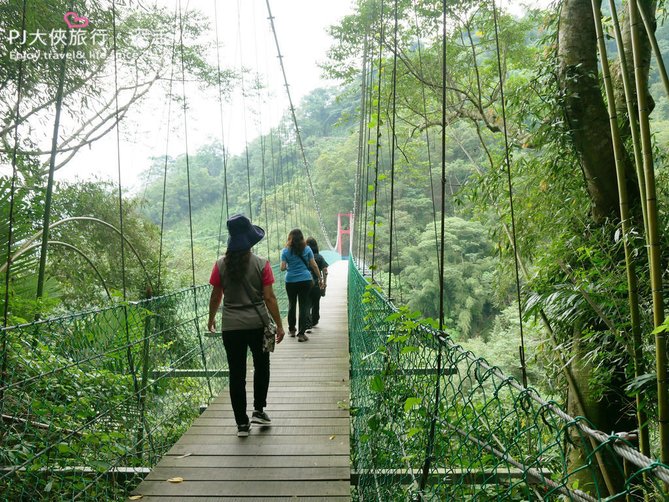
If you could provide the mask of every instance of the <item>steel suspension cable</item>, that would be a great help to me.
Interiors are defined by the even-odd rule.
[[[372,45],[370,52],[371,69],[369,73],[369,79],[368,86],[369,94],[366,98],[369,104],[368,108],[367,125],[365,129],[366,137],[366,151],[364,197],[365,203],[364,210],[365,212],[363,232],[363,262],[364,266],[363,271],[367,268],[367,256],[368,244],[367,244],[369,217],[369,199],[370,191],[369,187],[371,164],[371,125],[373,105],[373,101],[374,63],[374,50]]]
[[[163,187],[161,209],[160,239],[159,250],[157,289],[157,295],[162,293],[162,266],[164,235],[164,229],[166,202],[167,174],[168,170],[168,160],[170,133],[171,117],[171,109],[173,88],[174,68],[176,53],[176,30],[175,28],[173,36],[169,84],[168,97],[168,103],[165,146],[165,156],[163,174]],[[174,24],[176,29],[176,22],[177,14],[175,8]]]
[[[225,209],[225,220],[229,220],[229,204],[228,191],[227,168],[227,157],[225,145],[225,134],[223,106],[220,57],[219,22],[217,4],[220,2],[213,0],[214,8],[215,37],[216,41],[217,78],[220,125],[223,172],[223,192],[219,222],[219,226],[217,250],[217,257],[220,255],[222,239],[223,223],[223,212]]]
[[[528,384],[527,379],[527,372],[525,354],[524,329],[523,330],[521,292],[519,266],[519,260],[516,233],[516,227],[513,198],[513,189],[511,173],[511,168],[506,110],[506,104],[504,90],[504,82],[499,43],[499,31],[497,11],[495,0],[491,0],[493,9],[494,30],[496,45],[496,53],[499,81],[505,152],[505,160],[510,207],[511,229],[514,257],[514,265],[516,288],[517,303],[519,318],[519,324],[521,343],[519,350],[520,367],[522,376],[522,383],[526,388]]]
[[[239,44],[240,68],[241,89],[242,103],[242,116],[244,139],[245,146],[244,150],[247,180],[247,188],[249,219],[253,222],[253,215],[251,195],[251,185],[250,162],[248,144],[247,122],[246,111],[246,92],[244,74],[244,70],[242,62],[242,49],[243,45],[241,37],[241,5],[240,0],[237,0],[237,32]]]
[[[192,216],[192,197],[191,190],[189,149],[188,132],[187,95],[185,87],[185,65],[183,35],[183,15],[181,5],[181,0],[178,1],[179,16],[179,39],[181,74],[182,98],[183,103],[182,107],[183,113],[185,160],[187,180],[187,193],[189,224],[189,233],[191,257],[191,287],[195,287],[196,282],[195,277],[194,242]]]
[[[300,172],[297,163],[298,154],[297,154],[297,146],[293,142],[292,147],[292,158],[294,163],[293,167],[296,175],[297,175],[296,198],[297,208],[301,209],[297,211],[298,225],[301,229],[305,224],[305,213],[304,209],[306,206],[304,199],[304,190],[302,189],[303,183],[303,178],[297,174]]]
[[[384,0],[381,0],[379,21],[380,27],[378,65],[377,92],[376,121],[376,137],[375,141],[374,186],[372,235],[372,259],[371,270],[372,280],[374,280],[376,265],[376,245],[377,223],[378,189],[379,179],[379,164],[381,145],[380,141],[381,135],[380,129],[381,119],[381,94],[383,67],[383,46],[385,42],[384,8],[385,4]]]
[[[289,180],[289,176],[288,167],[285,162],[285,157],[283,153],[283,146],[285,141],[283,127],[279,125],[278,135],[279,139],[277,146],[280,170],[282,180],[283,202],[284,215],[286,216],[285,220],[285,236],[289,232],[288,225],[292,228],[296,227],[294,210],[289,212],[289,206],[287,200],[290,199],[294,200],[291,194],[292,189]],[[288,193],[286,197],[286,192]]]
[[[299,148],[301,153],[301,157],[306,174],[312,200],[315,206],[318,217],[321,230],[329,249],[333,249],[332,244],[327,234],[320,207],[313,185],[308,163],[304,149],[293,103],[286,73],[275,27],[274,20],[271,10],[269,0],[266,0],[266,5],[278,56],[290,109],[292,119]]]
[[[7,266],[5,272],[5,284],[3,314],[3,328],[7,328],[9,319],[9,309],[10,295],[9,295],[12,259],[13,231],[16,188],[18,174],[17,161],[17,154],[19,146],[18,130],[20,119],[20,107],[23,95],[24,63],[24,59],[20,58],[18,63],[17,88],[17,92],[16,103],[14,107],[13,147],[11,156],[12,176],[10,186],[8,223],[7,260]],[[5,380],[7,373],[7,341],[8,335],[6,329],[2,329],[2,364],[0,368],[0,412],[4,411],[4,394]],[[22,4],[21,23],[21,33],[25,32],[26,24],[27,0],[23,0]],[[22,46],[22,54],[24,49]]]
[[[393,70],[391,83],[392,87],[392,105],[392,110],[390,131],[391,137],[390,160],[391,173],[390,176],[390,214],[389,237],[389,253],[388,276],[388,299],[392,302],[392,279],[393,257],[393,237],[396,237],[394,233],[394,216],[395,210],[394,206],[395,192],[395,178],[396,122],[396,101],[397,75],[398,27],[398,0],[394,0],[394,30],[393,53]]]
[[[279,221],[278,214],[279,216],[278,191],[279,182],[274,153],[274,149],[273,128],[270,128],[269,135],[271,165],[274,184],[273,182],[274,216],[277,240],[277,249],[281,249],[280,238]]]
[[[188,204],[189,226],[191,261],[191,278],[192,282],[191,287],[194,292],[195,284],[195,270],[194,247],[192,212],[192,204],[188,139],[187,106],[187,96],[185,86],[185,65],[183,36],[184,32],[183,21],[183,15],[181,5],[181,0],[178,1],[179,22],[179,40],[181,67],[181,76],[183,109],[185,160],[186,165]],[[208,375],[207,365],[199,322],[197,322],[198,316],[198,310],[197,295],[194,293],[193,296],[195,311],[195,323],[202,361],[205,372]],[[214,396],[209,375],[206,379],[210,396]]]
[[[264,225],[268,232],[270,229],[267,201],[266,177],[266,153],[265,136],[263,132],[262,112],[263,108],[262,96],[259,88],[256,94],[258,105],[258,126],[260,134],[261,152],[261,189],[262,199],[261,203],[264,210]],[[260,68],[258,54],[258,37],[255,20],[256,19],[255,2],[252,5],[253,17],[253,31],[255,43],[254,46],[256,68]],[[267,258],[270,259],[270,240],[268,236],[265,240],[267,248]]]
[[[140,402],[140,388],[135,367],[133,354],[131,349],[127,297],[126,271],[125,248],[125,232],[123,212],[123,202],[122,179],[120,138],[120,127],[118,97],[119,96],[118,73],[118,44],[116,0],[112,0],[112,28],[113,50],[114,86],[115,125],[116,157],[118,181],[119,225],[121,244],[121,264],[122,292],[124,304],[123,309],[125,338],[127,346],[126,355],[129,370],[133,384],[134,394]],[[48,229],[44,228],[43,236],[48,233]]]
[[[115,97],[114,97],[116,121],[115,127],[116,155],[118,182],[119,224],[119,229],[121,236],[121,265],[122,287],[123,301],[127,301],[126,269],[124,229],[123,204],[122,179],[121,159],[120,136],[119,110],[118,99],[119,92],[118,77],[118,48],[117,19],[116,0],[112,0],[112,27],[113,49],[114,83]],[[46,229],[42,236],[47,234]]]
[[[427,147],[427,157],[429,172],[432,206],[434,231],[435,247],[437,262],[440,260],[438,231],[437,227],[436,206],[431,153],[429,129],[426,125],[425,131],[425,135]],[[423,113],[425,117],[426,124],[428,123],[425,87],[426,86],[422,78],[420,82],[423,109]],[[423,62],[420,35],[418,35],[417,52],[419,64],[419,71],[423,74]],[[416,30],[419,34],[418,15],[415,0],[413,3]]]
[[[445,206],[446,184],[446,109],[447,105],[446,98],[447,57],[446,0],[442,0],[442,69],[441,76],[442,80],[441,93],[442,104],[441,129],[441,224],[439,270],[439,309],[438,332],[443,335],[444,321],[444,298],[445,242]],[[433,456],[436,426],[441,395],[441,380],[443,352],[442,344],[439,344],[437,359],[434,408],[432,416],[426,449],[426,453],[420,483],[420,493],[422,494],[426,485]]]
[[[281,234],[279,230],[279,216],[278,193],[279,181],[275,158],[274,145],[274,139],[275,127],[270,127],[267,135],[269,142],[270,163],[272,174],[272,181],[273,213],[276,232],[276,250],[280,250],[283,246],[281,242]],[[269,52],[267,36],[266,30],[263,39],[266,65],[265,68],[265,76],[266,82],[270,82],[268,58]],[[269,86],[265,86],[265,92],[267,104],[272,102]],[[273,124],[273,116],[270,107],[269,118],[269,123]],[[268,220],[267,224],[269,229],[270,224]]]
[[[261,134],[260,138],[261,142],[261,164],[262,186],[261,188],[262,192],[262,197],[264,210],[265,224],[268,230],[270,229],[268,212],[267,203],[267,196],[265,176],[265,146],[264,137],[262,133],[262,127],[261,130]],[[270,256],[270,245],[269,238],[266,239],[268,257],[267,255],[268,260]]]
[[[354,247],[357,251],[356,256],[360,260],[360,248],[359,250],[360,238],[359,231],[360,225],[358,217],[361,211],[361,206],[360,202],[362,189],[362,167],[364,160],[364,149],[366,122],[365,123],[366,109],[366,98],[368,37],[366,32],[364,36],[361,76],[360,93],[360,116],[358,136],[358,149],[354,196],[352,212],[354,219],[354,225],[352,230],[352,234],[355,241]]]
[[[287,235],[288,231],[287,227],[289,222],[288,221],[289,217],[287,211],[286,193],[287,173],[284,177],[284,170],[281,145],[282,145],[282,138],[280,128],[279,130],[277,126],[277,130],[278,140],[277,147],[278,163],[281,186],[282,204],[282,213],[284,216],[283,220],[284,235]]]

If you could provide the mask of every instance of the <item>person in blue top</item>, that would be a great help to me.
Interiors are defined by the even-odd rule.
[[[281,263],[280,267],[282,271],[287,270],[285,281],[286,290],[289,302],[288,321],[290,336],[296,337],[296,313],[297,305],[299,301],[299,316],[297,336],[299,342],[309,341],[306,332],[310,307],[309,302],[309,294],[313,284],[312,271],[316,277],[321,276],[312,250],[306,243],[303,233],[300,229],[294,229],[289,232],[286,246],[281,253]]]

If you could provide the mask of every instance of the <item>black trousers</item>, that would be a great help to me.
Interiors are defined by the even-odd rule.
[[[239,425],[248,423],[246,389],[247,346],[251,350],[254,368],[254,409],[261,411],[265,408],[270,376],[270,354],[262,351],[263,328],[249,330],[235,330],[223,332],[223,341],[226,352],[229,370],[229,389],[231,401],[236,422]]]
[[[312,282],[306,281],[285,283],[287,295],[289,300],[288,319],[289,330],[295,330],[296,324],[296,314],[297,304],[299,300],[299,311],[298,334],[304,334],[307,328],[308,317],[310,309],[309,294]]]
[[[314,285],[311,289],[309,294],[310,298],[311,311],[311,315],[310,317],[312,326],[318,323],[320,319],[320,309],[321,291],[319,285]]]

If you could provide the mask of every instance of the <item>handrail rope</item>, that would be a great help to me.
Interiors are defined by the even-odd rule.
[[[44,229],[40,254],[37,284],[36,298],[40,299],[43,295],[48,249],[49,232],[48,231],[51,214],[51,204],[52,200],[57,151],[61,112],[64,96],[64,85],[66,69],[67,56],[67,52],[70,46],[70,40],[68,36],[63,47],[63,56],[60,62],[58,76],[58,84],[55,99],[55,113],[49,161],[49,167],[48,178],[45,197],[42,228]],[[116,94],[116,98],[117,118],[118,116],[118,97]],[[74,9],[74,0],[70,4],[70,11]]]
[[[128,238],[120,232],[120,230],[113,225],[103,220],[92,217],[80,216],[78,217],[70,217],[62,219],[49,225],[49,229],[51,229],[62,224],[74,221],[89,221],[108,227],[118,234],[122,240],[124,240],[137,259],[143,271],[148,284],[152,290],[153,286],[147,270],[139,254]],[[24,253],[31,244],[42,236],[42,229],[28,238],[23,240],[20,248],[12,255],[11,259],[14,260]],[[0,273],[3,272],[8,265],[7,261],[6,263],[0,265]]]
[[[371,271],[372,281],[375,277],[376,261],[376,245],[377,223],[378,192],[379,178],[379,162],[381,151],[381,134],[380,130],[381,118],[381,94],[383,71],[383,46],[385,43],[385,32],[384,13],[385,1],[381,0],[379,21],[380,25],[377,86],[376,125],[375,151],[374,174],[373,218],[371,234],[372,232],[372,250]]]
[[[17,92],[16,103],[14,109],[14,128],[13,135],[14,145],[11,156],[12,176],[10,187],[9,204],[7,248],[7,267],[5,273],[5,285],[3,310],[2,355],[2,363],[0,366],[0,415],[3,412],[5,403],[4,396],[4,386],[7,373],[7,362],[8,358],[7,343],[7,334],[6,329],[8,325],[9,317],[10,288],[11,266],[12,260],[11,256],[12,252],[14,224],[14,214],[17,178],[18,177],[17,158],[17,153],[19,145],[18,129],[20,120],[20,107],[23,95],[24,59],[20,57],[18,65]],[[23,0],[22,4],[21,19],[21,33],[25,32],[26,22],[27,0]],[[24,48],[22,45],[21,52],[23,55]]]
[[[438,326],[439,332],[443,332],[444,308],[445,237],[445,190],[446,146],[446,99],[447,55],[446,0],[442,0],[442,31],[441,35],[442,49],[442,60],[441,75],[442,79],[441,92],[442,103],[441,112],[441,166],[442,170],[441,189],[441,222],[439,276],[439,315]],[[425,459],[420,484],[420,494],[424,491],[427,481],[433,454],[436,426],[436,419],[441,393],[441,386],[440,382],[442,365],[443,350],[440,343],[437,359],[437,367],[435,391],[434,412],[430,425],[430,429],[426,449]]]
[[[427,157],[429,172],[432,205],[435,247],[437,262],[440,260],[439,247],[439,241],[437,225],[436,208],[435,195],[431,154],[429,128],[425,126],[425,134],[427,149]],[[417,52],[419,63],[419,70],[422,75],[423,69],[423,64],[421,44],[418,21],[418,14],[415,0],[411,0],[414,12],[415,24],[418,38],[417,43]],[[428,122],[427,115],[427,111],[425,86],[425,82],[421,77],[420,82],[421,93],[422,97],[423,111],[426,123]]]
[[[219,2],[216,0],[212,0],[214,5],[214,15],[215,31],[216,47],[217,69],[217,80],[220,124],[223,170],[223,191],[220,216],[219,221],[219,230],[217,248],[217,257],[220,255],[222,238],[223,220],[223,211],[225,208],[226,222],[229,218],[229,203],[228,192],[227,169],[227,157],[225,145],[225,136],[222,89],[220,57],[219,25],[217,5]]]
[[[174,67],[176,55],[176,28],[173,32],[173,36],[171,52],[170,71],[168,97],[167,124],[166,125],[165,156],[163,174],[163,188],[161,208],[160,240],[159,247],[157,290],[158,293],[162,292],[161,288],[163,248],[164,240],[164,228],[166,204],[167,173],[168,169],[168,160],[170,133],[171,115],[172,108],[171,107],[173,96],[173,89]],[[175,7],[174,20],[174,27],[176,27],[177,12]]]
[[[314,203],[318,216],[320,227],[329,249],[333,249],[333,246],[329,238],[324,224],[320,207],[313,185],[308,163],[304,149],[300,131],[297,120],[295,110],[290,92],[288,81],[279,44],[269,0],[266,0],[266,4],[269,18],[274,38],[287,96],[296,136],[299,147],[304,168],[305,169],[313,203]]]
[[[57,245],[62,246],[74,251],[86,261],[93,269],[105,290],[108,300],[112,302],[112,296],[107,287],[106,282],[99,270],[88,256],[88,255],[74,245],[61,241],[48,239],[47,243],[50,245]],[[22,255],[32,250],[39,248],[42,245],[39,243],[35,243],[27,247],[22,248],[20,255]]]
[[[246,89],[244,75],[244,70],[242,58],[242,49],[243,45],[241,35],[241,5],[240,0],[237,0],[237,31],[238,41],[240,74],[241,86],[242,108],[242,119],[244,139],[245,148],[244,149],[247,183],[248,209],[249,212],[248,216],[251,221],[253,221],[253,214],[251,192],[251,186],[250,161],[248,143],[247,121],[246,110]]]
[[[496,52],[502,113],[503,131],[505,150],[505,159],[510,208],[511,225],[511,229],[514,257],[514,264],[516,287],[517,304],[519,317],[519,326],[521,343],[519,350],[520,367],[522,376],[523,385],[527,387],[527,371],[525,355],[525,348],[520,280],[518,251],[516,233],[516,225],[513,198],[513,188],[511,174],[511,165],[509,147],[508,130],[506,112],[506,103],[504,91],[504,82],[499,42],[499,33],[497,9],[495,0],[491,0],[493,9],[494,30],[496,45]]]
[[[85,429],[99,421],[100,419],[110,415],[116,408],[115,405],[97,413],[94,417],[83,423],[79,427],[69,430],[67,435],[61,439],[67,440],[83,432]],[[122,346],[115,349],[80,361],[74,362],[59,369],[63,370],[78,366],[83,362],[88,362],[92,360],[98,359],[106,355],[113,354],[124,349],[130,350],[133,346],[137,346],[145,342],[141,339],[134,342],[129,342],[126,346]],[[32,461],[48,453],[59,445],[55,443],[50,446],[45,447],[34,455],[12,469],[8,469],[3,475],[0,475],[0,480],[25,467]],[[43,374],[18,383],[24,383],[36,380],[40,377],[48,376],[57,373],[59,370],[52,370]],[[190,351],[185,353],[175,362],[182,360],[186,360],[186,356],[190,356],[198,348],[194,348]],[[119,403],[132,402],[135,398],[135,394],[129,396]],[[147,388],[152,386],[162,378],[159,378],[149,384]],[[162,333],[156,332],[151,338],[157,337]],[[190,318],[189,320],[184,320],[183,324],[191,322]],[[13,385],[6,388],[7,389],[18,386]]]
[[[194,249],[191,188],[188,139],[187,106],[187,96],[185,86],[185,65],[183,35],[183,17],[181,5],[181,0],[178,1],[179,21],[179,40],[181,67],[181,76],[183,107],[184,139],[185,154],[187,181],[188,205],[190,240],[191,264],[191,288],[195,288],[195,268]],[[203,367],[207,372],[207,364],[202,341],[202,335],[199,323],[196,322],[197,335],[200,348]],[[210,397],[214,397],[210,379],[207,375],[207,381]],[[196,318],[198,309],[197,297],[194,297]]]
[[[594,439],[600,443],[610,445],[620,456],[629,461],[639,468],[648,469],[664,482],[669,484],[669,466],[646,456],[633,447],[628,445],[627,441],[616,433],[608,434],[589,426],[589,421],[584,417],[574,417],[565,412],[553,401],[545,401],[533,387],[525,387],[512,376],[505,375],[499,367],[490,365],[485,359],[480,357],[456,344],[446,331],[433,328],[421,323],[420,328],[426,335],[437,340],[440,346],[449,351],[457,350],[461,351],[463,359],[479,366],[487,373],[495,376],[509,386],[535,402],[542,407],[551,411],[566,423],[575,425],[582,433]],[[384,298],[377,289],[369,289],[370,293],[376,296],[390,308],[391,312],[395,313],[399,312],[398,308],[391,302]],[[358,275],[364,280],[362,272],[357,270]]]
[[[59,316],[47,318],[15,325],[4,328],[0,328],[0,330],[13,331],[31,326],[43,325],[48,323],[59,322],[80,318],[90,314],[107,312],[119,308],[121,304],[116,304],[111,306],[100,308],[95,308],[74,313],[70,313]],[[141,305],[148,302],[166,298],[174,297],[188,291],[194,290],[190,286],[155,297],[142,299],[135,301],[128,301],[126,304],[130,306]],[[209,285],[202,285],[194,287],[196,292],[201,288],[209,288]]]
[[[397,238],[394,232],[395,200],[395,179],[396,129],[396,118],[397,112],[396,108],[397,80],[397,70],[398,32],[398,0],[394,1],[394,29],[393,52],[393,66],[391,83],[392,91],[391,105],[392,109],[390,132],[391,137],[390,158],[390,213],[389,236],[388,282],[388,298],[392,300],[392,285],[393,253],[394,248],[393,237]]]

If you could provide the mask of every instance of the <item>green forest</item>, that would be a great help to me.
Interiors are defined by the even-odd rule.
[[[139,50],[122,37],[120,73],[127,90],[107,95],[112,52],[107,44],[98,67],[65,66],[54,59],[24,64],[12,57],[7,37],[0,54],[1,164],[10,168],[0,178],[0,258],[4,279],[0,287],[5,327],[132,302],[207,283],[214,259],[225,251],[225,218],[243,212],[268,232],[256,251],[276,265],[288,232],[296,227],[317,238],[323,250],[336,239],[338,212],[355,214],[351,261],[367,273],[369,282],[412,318],[443,329],[453,341],[562,406],[571,416],[583,416],[600,431],[635,431],[642,454],[669,463],[669,391],[667,387],[666,308],[669,237],[669,83],[663,63],[669,55],[669,31],[663,2],[637,2],[652,37],[629,5],[570,0],[517,13],[489,3],[422,0],[356,0],[354,11],[329,29],[333,42],[321,70],[340,84],[311,91],[267,133],[248,141],[243,152],[232,156],[220,140],[174,156],[163,155],[159,146],[135,193],[121,193],[113,181],[52,182],[55,173],[91,141],[114,133],[114,126],[150,92],[166,93],[176,45],[169,38]],[[212,64],[196,10],[182,18],[181,63],[187,77],[226,96],[240,81],[239,72]],[[173,31],[171,12],[157,7],[121,18],[120,33],[148,27],[156,31]],[[51,29],[59,22],[46,10],[32,9],[24,20],[29,29]],[[41,345],[37,373],[48,371],[70,356]],[[113,21],[107,8],[90,1],[90,16],[109,28]],[[0,4],[0,19],[21,19],[21,1]],[[192,337],[175,345],[180,354],[188,354],[198,341]],[[49,142],[55,108],[65,124]],[[40,264],[40,247],[48,226],[48,259]],[[2,462],[24,458],[25,452],[14,452]],[[77,113],[81,104],[90,106],[90,115]],[[52,2],[54,11],[64,10],[65,2]],[[31,351],[22,347],[21,358],[31,359]],[[602,15],[593,23],[593,4]],[[3,337],[3,351],[15,343]],[[177,384],[161,392],[180,392]],[[108,367],[110,385],[118,385]]]

